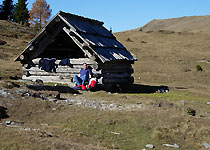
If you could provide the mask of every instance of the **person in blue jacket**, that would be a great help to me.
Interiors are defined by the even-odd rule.
[[[91,69],[88,68],[86,63],[83,63],[81,70],[80,70],[79,74],[74,76],[74,80],[76,83],[76,85],[84,85],[84,83],[88,81],[91,77],[92,76],[92,72]]]

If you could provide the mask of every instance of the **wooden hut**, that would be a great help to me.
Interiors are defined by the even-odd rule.
[[[131,75],[133,72],[132,65],[136,59],[121,43],[117,41],[114,35],[103,26],[103,22],[67,13],[60,11],[55,15],[35,38],[30,41],[25,49],[16,59],[16,61],[20,61],[23,67],[23,74],[22,78],[26,80],[35,80],[39,79],[45,82],[73,83],[73,76],[79,73],[83,63],[85,62],[92,67],[92,71],[95,75],[99,83],[104,84],[133,83],[133,78]],[[54,72],[47,72],[39,68],[39,61],[43,58],[55,58],[56,68]],[[61,60],[69,57],[71,65],[64,66],[59,63]]]

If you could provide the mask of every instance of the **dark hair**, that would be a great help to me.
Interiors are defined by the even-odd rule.
[[[87,63],[83,63],[83,65],[86,64],[87,66]]]

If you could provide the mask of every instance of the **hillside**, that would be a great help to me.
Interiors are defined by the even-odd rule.
[[[0,72],[0,77],[3,78],[8,78],[9,76],[16,75],[21,75],[21,68],[20,63],[14,62],[14,60],[23,50],[27,44],[35,35],[35,33],[28,27],[21,26],[21,25],[6,21],[2,20],[0,20],[0,45],[0,65],[1,63]]]
[[[111,150],[115,149],[128,150],[134,150],[145,149],[147,144],[153,144],[155,149],[168,150],[170,147],[163,146],[164,142],[172,145],[177,144],[179,149],[190,150],[205,149],[203,143],[210,141],[210,131],[209,127],[210,119],[210,111],[209,107],[210,93],[210,55],[209,51],[210,47],[210,32],[175,32],[163,30],[144,32],[134,30],[117,33],[115,35],[127,49],[137,56],[138,60],[133,64],[134,72],[135,84],[129,87],[128,91],[121,91],[113,93],[101,90],[93,92],[87,91],[79,91],[79,94],[69,93],[64,93],[61,89],[57,91],[36,91],[26,87],[28,85],[41,83],[27,82],[20,80],[22,72],[21,66],[19,62],[14,62],[14,60],[34,35],[30,28],[9,22],[0,20],[0,111],[0,146],[1,150],[15,149],[25,149],[29,150],[38,149],[42,150],[51,149],[58,149],[67,150],[71,149],[84,150]],[[67,86],[58,86],[51,83],[44,83],[46,85],[57,88],[63,87],[70,88]],[[161,93],[162,85],[169,86],[169,91]],[[204,71],[196,71],[196,65],[200,65]]]
[[[187,16],[178,18],[164,19],[155,19],[151,21],[142,27],[136,29],[138,30],[142,29],[145,32],[151,31],[166,30],[178,32],[189,31],[210,31],[210,15],[205,15],[207,16]]]
[[[133,30],[129,31],[122,32],[114,34],[122,43],[126,48],[137,56],[138,60],[134,65],[135,73],[134,72],[135,79],[135,83],[146,84],[161,84],[166,85],[172,87],[184,87],[188,89],[188,91],[195,92],[199,94],[204,93],[209,95],[210,83],[210,63],[209,65],[210,57],[210,41],[210,32],[199,32],[195,33],[185,32],[179,32],[181,33],[165,31],[144,32]],[[201,72],[196,70],[196,65],[201,65],[205,71]]]

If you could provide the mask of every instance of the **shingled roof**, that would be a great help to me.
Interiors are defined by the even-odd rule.
[[[83,44],[78,46],[82,49],[84,53],[87,53],[87,57],[91,57],[93,55],[92,54],[97,57],[103,62],[111,61],[116,60],[122,60],[135,61],[136,59],[131,53],[127,51],[125,47],[119,42],[118,42],[113,34],[104,27],[103,26],[103,22],[71,14],[60,11],[60,12],[55,15],[52,19],[42,30],[28,45],[21,55],[15,60],[17,61],[21,61],[20,56],[24,56],[25,54],[30,55],[30,49],[31,47],[35,47],[34,45],[40,41],[41,41],[42,37],[45,36],[49,29],[47,28],[53,28],[58,21],[59,23],[61,19],[65,24],[65,25],[61,27],[69,36],[69,37],[73,36],[78,38],[75,38]],[[37,56],[34,53],[34,55],[29,58],[32,59]],[[38,47],[36,50],[41,51],[45,49],[40,50]]]

